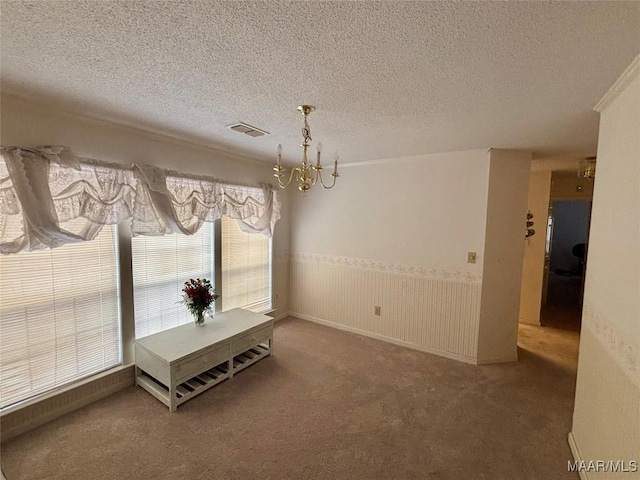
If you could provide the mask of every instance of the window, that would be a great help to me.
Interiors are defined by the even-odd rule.
[[[270,236],[281,211],[278,196],[272,189],[227,184],[208,177],[178,176],[173,172],[150,166],[118,166],[76,157],[67,147],[42,147],[31,149],[10,148],[0,151],[0,248],[5,255],[0,256],[0,409],[123,363],[122,330],[127,338],[133,327],[138,338],[194,320],[180,303],[184,282],[193,277],[211,278],[222,297],[215,310],[242,307],[261,312],[271,307],[271,242],[262,234]],[[195,235],[146,236],[168,232],[167,222],[175,222],[187,231],[194,231],[203,219],[205,223]],[[134,302],[121,303],[119,281],[133,286]],[[133,259],[120,270],[117,234],[122,238],[122,258]],[[257,234],[245,234],[234,219],[215,220],[224,214],[242,219],[242,227]],[[27,251],[63,243],[67,245],[51,249]],[[122,329],[120,314],[129,323]],[[128,232],[141,235],[129,239]],[[130,231],[123,222],[131,222]]]
[[[136,339],[189,322],[194,321],[184,305],[178,303],[182,298],[182,289],[185,281],[196,277],[214,279],[214,227],[212,223],[205,223],[195,235],[172,234],[161,236],[140,236],[132,238],[132,260],[134,291],[135,329]]]
[[[0,407],[7,406],[121,364],[121,346],[116,226],[104,226],[100,234],[93,240],[63,246],[52,250],[26,251],[14,255],[0,256],[0,376]]]
[[[221,291],[222,311],[240,307],[257,312],[265,312],[271,308],[271,243],[270,239],[260,234],[249,234],[244,232],[239,228],[236,220],[224,216],[221,221],[221,239],[222,247],[221,264],[222,276]]]

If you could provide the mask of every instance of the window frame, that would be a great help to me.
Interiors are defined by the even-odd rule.
[[[222,219],[216,219],[214,223],[215,240],[214,253],[215,257],[214,264],[215,277],[214,278],[214,286],[217,293],[224,295],[224,292],[222,288]],[[268,239],[269,243],[268,253],[269,265],[269,277],[268,281],[269,285],[269,293],[270,307],[264,311],[258,313],[265,314],[269,314],[275,310],[274,305],[275,304],[273,282],[274,259],[273,254],[273,236]],[[215,302],[215,313],[222,313],[222,302]]]
[[[224,291],[222,287],[222,233],[223,229],[222,224],[222,219],[215,220],[215,233],[216,237],[215,254],[214,268],[220,268],[215,270],[215,279],[219,279],[214,284],[216,291],[224,295]],[[273,237],[268,237],[268,251],[267,255],[269,264],[268,271],[268,291],[269,307],[262,311],[255,313],[268,314],[274,311],[274,305],[273,270],[274,266],[273,249]],[[220,314],[223,302],[216,302],[216,307],[215,312]],[[256,233],[255,234],[245,233],[248,235],[260,235]]]
[[[131,239],[132,268],[134,292],[133,302],[135,338],[140,339],[190,322],[193,318],[184,305],[178,305],[182,298],[181,290],[188,278],[215,278],[216,253],[215,248],[216,227],[214,222],[206,222],[192,235],[185,235],[178,233],[172,233],[161,236],[139,236]],[[136,290],[140,303],[136,304]],[[154,297],[150,302],[148,296]],[[170,326],[176,320],[176,325]]]
[[[117,287],[119,294],[120,363],[114,366],[79,379],[55,387],[0,409],[1,414],[8,413],[16,409],[33,404],[90,381],[108,372],[134,365],[135,361],[134,349],[135,341],[135,314],[133,274],[131,221],[128,219],[114,225],[115,254]],[[217,218],[214,222],[214,286],[217,292],[223,295],[222,286],[222,220]],[[269,291],[270,307],[263,314],[273,313],[275,305],[273,280],[274,276],[273,237],[270,237],[268,254],[269,264]],[[214,313],[221,313],[222,302],[214,302]]]
[[[121,257],[121,239],[118,225],[111,225],[112,229],[111,235],[113,242],[113,254],[115,271],[113,276],[115,285],[115,298],[118,306],[113,310],[118,313],[114,323],[117,325],[118,353],[117,363],[89,373],[57,384],[45,390],[38,392],[0,408],[0,414],[4,414],[24,407],[72,388],[77,385],[81,385],[93,379],[102,375],[106,372],[114,371],[127,365],[125,362],[125,346],[123,342],[123,329],[124,323],[123,319],[122,298],[122,273],[120,261]],[[27,255],[33,252],[22,252],[17,255]]]

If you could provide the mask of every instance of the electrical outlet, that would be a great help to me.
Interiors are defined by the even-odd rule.
[[[467,262],[475,264],[476,262],[476,252],[468,252],[468,255]]]
[[[374,315],[379,316],[381,315],[381,307],[379,306],[374,306]]]

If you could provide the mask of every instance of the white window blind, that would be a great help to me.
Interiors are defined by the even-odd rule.
[[[263,235],[244,233],[238,226],[236,220],[224,216],[221,221],[222,229],[221,235],[222,251],[222,297],[222,311],[240,307],[257,312],[263,312],[271,309],[271,262],[270,239]]]
[[[178,303],[182,298],[182,290],[184,283],[191,278],[206,278],[213,281],[214,273],[214,228],[212,223],[205,223],[195,235],[172,234],[161,236],[140,236],[132,238],[132,261],[134,288],[135,328],[136,338],[147,336],[194,320],[185,305]]]
[[[121,360],[121,346],[116,227],[104,226],[100,234],[93,240],[62,246],[57,248],[0,256],[0,406],[5,407],[120,364]]]

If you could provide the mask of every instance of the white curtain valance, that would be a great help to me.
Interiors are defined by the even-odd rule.
[[[134,180],[131,170],[81,163],[83,159],[75,157],[67,147],[41,147],[30,149],[13,147],[0,150],[4,161],[0,169],[0,253],[7,254],[21,251],[55,247],[68,243],[94,239],[105,224],[115,224],[131,216]]]
[[[226,216],[236,219],[241,229],[249,233],[261,233],[271,238],[275,223],[280,217],[280,205],[277,193],[269,186],[261,187],[234,185],[208,177],[189,176],[151,166],[137,165],[130,167],[105,163],[73,155],[69,148],[48,146],[29,149],[14,147],[0,148],[0,253],[7,254],[44,248],[52,248],[68,243],[94,239],[105,224],[116,224],[131,217],[133,235],[163,235],[169,233],[195,234],[204,223]]]
[[[280,217],[280,205],[276,193],[270,186],[256,187],[229,184],[207,177],[183,176],[172,171],[144,165],[135,165],[134,170],[137,181],[134,213],[132,223],[132,231],[134,235],[161,235],[168,233],[195,234],[204,222],[211,222],[224,216],[237,219],[239,227],[247,233],[261,233],[271,238],[275,223]]]

